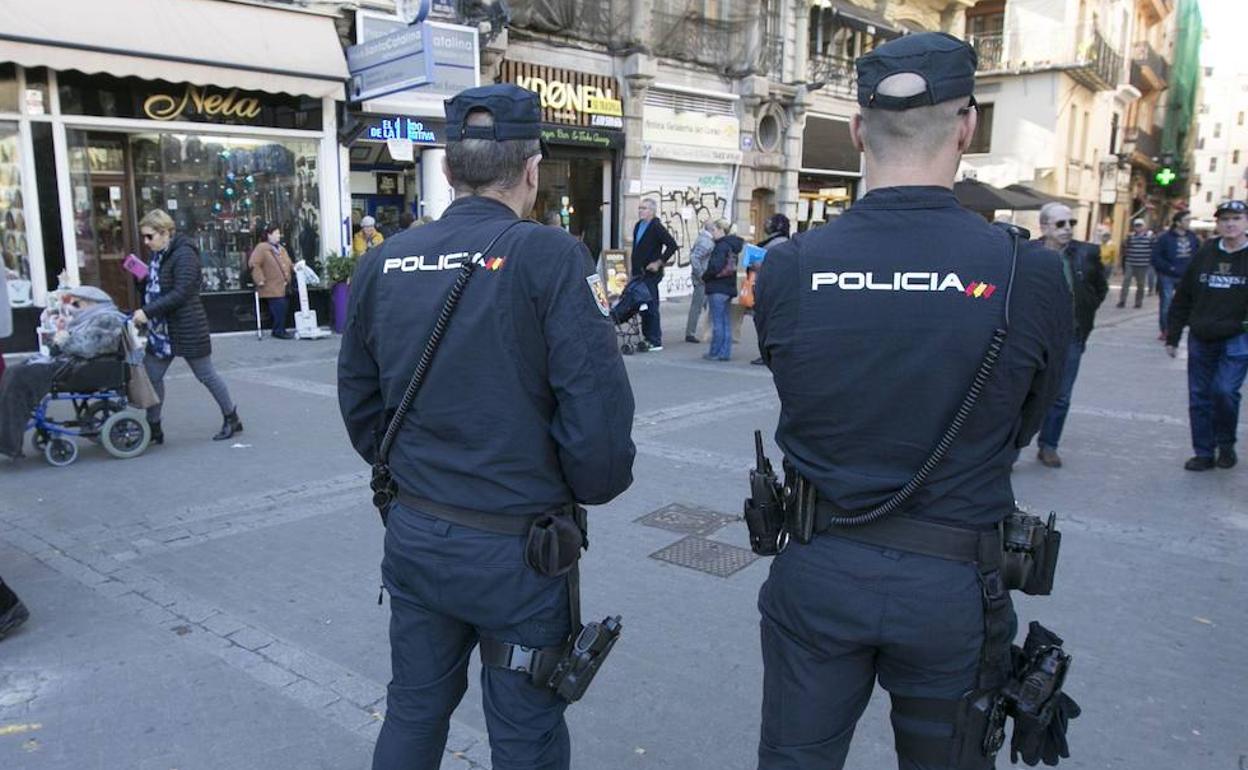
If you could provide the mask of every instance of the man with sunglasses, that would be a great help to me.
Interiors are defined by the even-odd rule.
[[[1108,285],[1098,246],[1073,239],[1073,229],[1077,223],[1070,208],[1061,203],[1051,202],[1040,209],[1039,218],[1043,246],[1060,254],[1064,277],[1073,294],[1074,304],[1073,311],[1075,334],[1067,351],[1064,372],[1059,393],[1046,415],[1038,440],[1038,460],[1047,467],[1058,468],[1063,465],[1057,449],[1069,409],[1072,392],[1086,344],[1093,327],[1095,313],[1108,294]]]

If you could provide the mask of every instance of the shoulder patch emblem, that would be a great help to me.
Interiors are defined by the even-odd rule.
[[[604,317],[610,315],[610,307],[608,297],[601,278],[597,273],[584,277],[593,298],[598,308]]]

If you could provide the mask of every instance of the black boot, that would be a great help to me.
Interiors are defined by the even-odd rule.
[[[213,438],[214,441],[226,440],[243,431],[243,426],[237,414],[236,408],[224,417],[222,428]]]
[[[150,444],[163,444],[164,438],[163,430],[160,421],[149,422],[150,434]]]
[[[0,639],[2,639],[18,627],[28,619],[29,613],[25,606],[5,583],[0,578]]]

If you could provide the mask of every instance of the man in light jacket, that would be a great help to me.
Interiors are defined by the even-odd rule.
[[[710,232],[713,224],[710,220],[704,223],[690,251],[691,275],[693,288],[686,328],[685,341],[691,343],[698,344],[697,330],[702,314],[705,309],[705,286],[702,276],[706,269],[710,255],[714,246],[714,240]]]

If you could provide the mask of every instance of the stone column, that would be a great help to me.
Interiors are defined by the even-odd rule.
[[[631,189],[633,181],[643,181],[646,149],[643,139],[643,113],[646,93],[653,83],[657,73],[657,60],[647,54],[638,52],[630,55],[624,63],[625,94],[622,95],[623,101],[625,136],[624,160],[622,166],[621,188],[617,197],[620,213],[621,237],[619,241],[625,247],[631,246],[632,223],[641,196]]]

